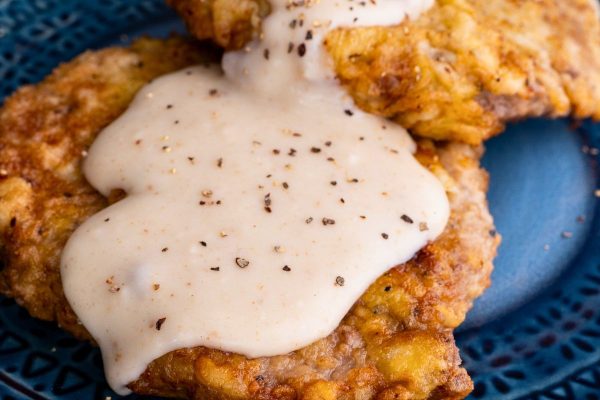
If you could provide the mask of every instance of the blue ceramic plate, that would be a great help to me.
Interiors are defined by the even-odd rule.
[[[598,150],[600,146],[600,126],[588,122],[574,129],[566,120],[555,121],[537,120],[510,126],[508,132],[490,141],[484,163],[491,176],[490,206],[504,239],[493,276],[493,285],[477,303],[457,335],[465,365],[476,383],[472,399],[557,399],[600,400],[600,219],[598,215],[600,199],[593,194],[598,187]],[[133,37],[146,33],[157,36],[184,29],[175,15],[164,6],[162,0],[0,0],[0,100],[21,85],[39,81],[60,62],[68,60],[86,49],[127,42]],[[4,399],[91,399],[118,398],[105,385],[99,352],[88,344],[77,341],[51,324],[34,320],[10,300],[0,298],[0,396]]]

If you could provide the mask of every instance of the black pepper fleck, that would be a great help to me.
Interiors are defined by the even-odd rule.
[[[312,147],[311,150],[312,153],[320,153],[321,151],[321,149],[317,147]]]
[[[384,289],[385,292],[389,292],[391,290],[391,286],[386,286]]]
[[[303,43],[302,43],[298,46],[297,51],[299,56],[302,57],[306,54],[306,45]]]
[[[404,215],[401,216],[401,219],[405,222],[411,224],[415,223],[414,222],[414,220],[408,216],[404,214]]]
[[[381,235],[383,239],[387,240],[389,237],[390,236],[386,233],[382,233]]]
[[[166,320],[166,317],[164,317],[159,319],[158,319],[155,324],[155,326],[156,330],[160,331],[162,326]]]
[[[285,265],[282,269],[287,272],[291,271],[291,268],[287,265]]]
[[[337,276],[335,280],[335,285],[340,286],[344,286],[345,282],[345,279],[341,276]]]
[[[211,267],[210,270],[213,271],[218,271],[216,272],[220,271],[220,267]]]
[[[248,260],[238,257],[235,260],[236,265],[240,268],[246,268],[250,263]]]
[[[335,224],[335,220],[333,219],[324,217],[322,220],[322,224],[325,226],[329,225],[333,225]]]
[[[201,241],[199,242],[203,247],[207,247],[207,243],[205,241]]]
[[[168,251],[168,247],[164,247],[166,248],[162,248],[161,251],[162,253],[163,251],[163,253]]]
[[[314,218],[310,217],[306,219],[305,222],[306,224],[310,224],[313,220],[313,219]]]
[[[344,112],[345,114],[349,116],[353,116],[354,115],[353,111],[349,109],[345,109]]]

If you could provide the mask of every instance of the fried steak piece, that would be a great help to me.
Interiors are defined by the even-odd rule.
[[[338,78],[347,88],[359,106],[370,112],[393,118],[413,133],[429,138],[459,141],[476,144],[503,130],[505,122],[532,116],[564,116],[570,114],[577,118],[593,117],[600,120],[600,16],[596,0],[437,0],[434,6],[415,21],[406,21],[399,26],[338,29],[327,35],[326,46],[333,59]],[[239,48],[260,32],[260,20],[269,14],[269,2],[264,0],[166,0],[184,17],[191,32],[199,38],[210,38],[225,48]],[[304,29],[313,29],[309,22]]]
[[[286,355],[251,360],[239,355],[201,347],[174,351],[152,362],[147,369],[130,387],[137,393],[194,399],[462,399],[472,390],[472,384],[460,362],[452,331],[463,319],[473,300],[487,287],[498,241],[486,203],[487,174],[478,166],[482,148],[456,143],[435,144],[421,140],[417,158],[441,179],[447,189],[452,209],[450,221],[444,233],[406,264],[395,267],[375,282],[359,300],[333,333],[307,347]],[[6,101],[0,112],[0,264],[0,292],[14,298],[36,318],[55,321],[78,338],[92,340],[67,303],[62,290],[59,264],[61,251],[72,232],[87,218],[117,199],[104,199],[83,178],[80,166],[86,150],[100,130],[123,112],[136,92],[143,84],[160,75],[206,59],[201,49],[184,39],[172,38],[165,41],[141,39],[128,49],[116,48],[86,53],[57,69],[43,83],[22,88]]]

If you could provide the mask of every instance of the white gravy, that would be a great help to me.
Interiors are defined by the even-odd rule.
[[[419,14],[432,4],[432,0],[379,0],[376,4],[344,0],[289,7],[287,0],[271,1],[273,12],[264,22],[264,36],[241,51],[226,54],[222,69],[197,66],[159,78],[141,90],[127,111],[98,136],[83,166],[88,181],[105,196],[115,189],[124,189],[128,196],[88,219],[71,237],[62,255],[62,276],[65,293],[76,314],[101,347],[108,382],[119,394],[129,393],[126,385],[137,378],[152,360],[180,347],[205,346],[255,357],[279,355],[299,349],[331,333],[353,304],[376,278],[396,264],[405,262],[443,231],[449,214],[449,204],[440,182],[413,158],[415,145],[403,128],[358,110],[336,83],[321,43],[326,32],[337,26],[388,25]]]

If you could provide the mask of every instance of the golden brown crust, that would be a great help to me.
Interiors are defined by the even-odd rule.
[[[594,0],[437,0],[433,8],[414,21],[407,21],[396,27],[375,27],[334,30],[327,38],[327,47],[334,60],[337,74],[359,106],[368,111],[395,119],[414,133],[430,138],[460,141],[477,144],[502,130],[505,122],[530,116],[562,116],[570,114],[578,118],[593,117],[600,120],[600,19]],[[248,10],[257,10],[246,15],[254,22],[245,24],[236,19],[235,29],[221,20],[212,33],[204,31],[200,36],[217,38],[218,43],[226,47],[239,47],[261,28],[256,21],[265,15],[264,0],[244,0],[236,2]],[[193,33],[206,26],[210,26],[217,13],[227,13],[226,1],[212,0],[168,0],[184,18]],[[233,38],[227,41],[219,40],[221,36]],[[240,33],[239,26],[244,26],[247,30]]]
[[[261,19],[269,15],[270,7],[267,0],[191,0],[187,1],[171,0],[166,0],[180,15],[184,16],[190,33],[199,39],[212,39],[219,45],[228,49],[239,49],[250,41],[259,28]]]
[[[451,202],[452,214],[448,227],[442,236],[419,253],[412,261],[391,270],[372,285],[331,335],[305,348],[283,356],[250,360],[242,356],[204,348],[184,349],[172,352],[151,363],[145,373],[130,386],[135,392],[198,399],[351,399],[461,399],[471,390],[471,382],[461,365],[451,332],[463,319],[472,301],[488,284],[498,238],[490,233],[494,226],[486,205],[487,175],[479,168],[480,148],[454,143],[436,145],[424,140],[419,145],[418,159],[444,181]],[[65,329],[82,338],[89,338],[64,298],[59,273],[59,257],[64,244],[77,225],[109,203],[84,181],[79,168],[83,153],[100,130],[122,112],[143,83],[161,74],[201,61],[198,50],[188,42],[175,38],[167,41],[140,40],[130,49],[111,49],[85,54],[58,69],[41,84],[23,88],[7,100],[0,114],[0,256],[4,267],[0,274],[0,290],[6,295],[13,297],[35,317],[57,321]]]

